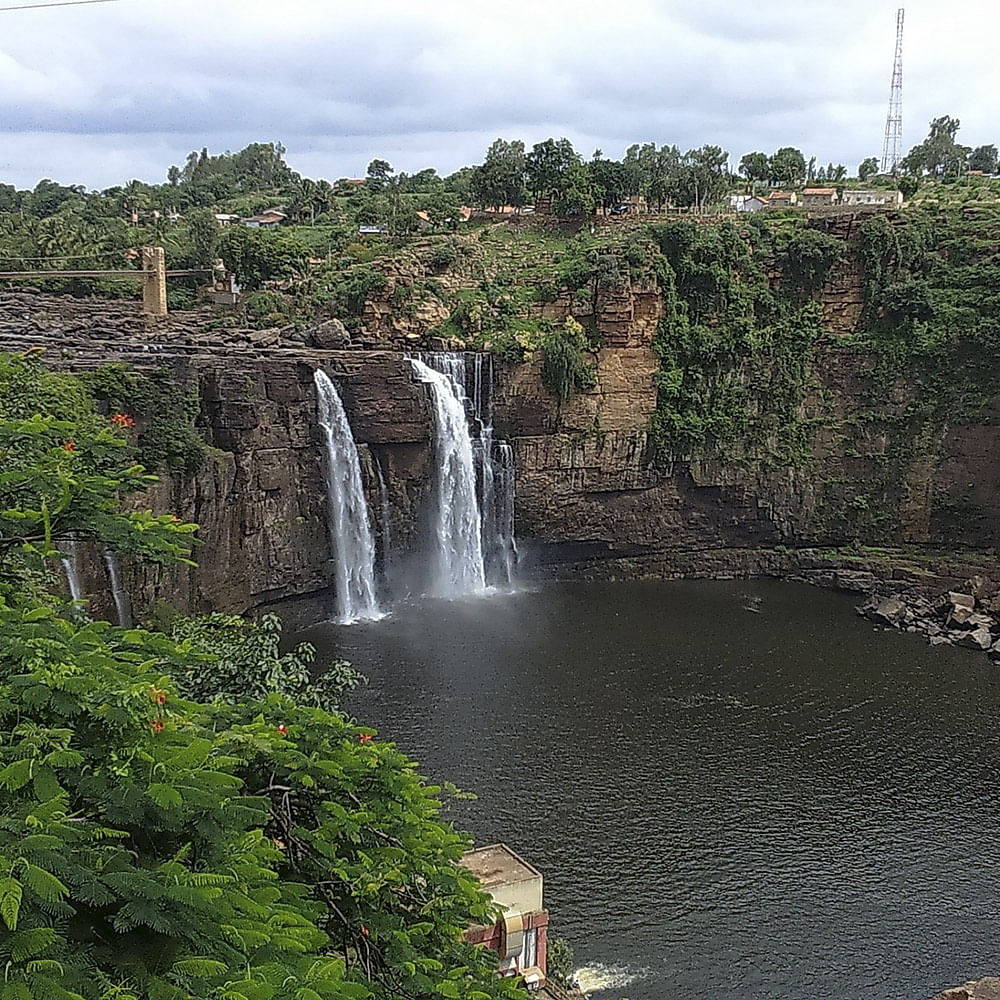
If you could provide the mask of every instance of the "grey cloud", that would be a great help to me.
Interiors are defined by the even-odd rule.
[[[100,15],[6,20],[0,42],[0,131],[21,149],[0,151],[0,170],[26,184],[44,173],[88,172],[78,178],[96,186],[120,182],[123,170],[157,179],[190,148],[234,148],[258,138],[284,140],[296,168],[314,175],[356,174],[374,154],[398,158],[402,170],[435,164],[443,171],[478,160],[497,134],[531,141],[566,134],[588,155],[596,144],[615,157],[632,141],[675,143],[686,149],[711,141],[727,147],[735,161],[745,151],[793,144],[820,157],[854,164],[879,145],[890,69],[893,13],[863,0],[818,0],[807,5],[786,0],[728,1],[621,0],[613,6],[552,0],[544,4],[441,0],[433,9],[384,0],[342,8],[308,0],[287,0],[279,15],[260,1],[138,0],[100,8]],[[994,59],[975,58],[1000,20],[991,6],[981,5],[981,27],[964,58],[934,43],[936,26],[954,18],[931,0],[912,0],[914,65],[907,64],[907,145],[920,140],[933,114],[954,113],[964,121],[962,139],[971,145],[999,138],[981,131],[992,127],[997,72]]]

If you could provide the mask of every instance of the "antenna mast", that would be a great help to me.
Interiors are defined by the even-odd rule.
[[[882,174],[895,174],[902,157],[902,47],[904,20],[904,8],[898,8],[897,13],[895,54],[884,140],[881,168]]]

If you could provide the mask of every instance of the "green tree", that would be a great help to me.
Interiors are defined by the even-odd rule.
[[[197,267],[211,267],[217,256],[220,238],[220,227],[214,213],[207,209],[196,209],[188,214],[186,221],[193,248],[192,263]]]
[[[470,192],[477,203],[484,207],[500,208],[506,205],[518,208],[524,205],[527,199],[527,190],[525,182],[526,156],[524,143],[520,140],[508,141],[498,138],[491,145],[482,164],[474,169],[470,177]]]
[[[648,198],[653,181],[653,176],[656,171],[657,150],[655,144],[651,143],[635,144],[628,147],[623,162],[623,168],[625,192],[628,196],[640,196]]]
[[[770,158],[764,152],[749,152],[742,157],[739,164],[739,172],[751,182],[768,180],[770,176],[771,166]]]
[[[968,157],[968,169],[979,171],[991,175],[997,173],[998,159],[998,151],[994,144],[977,146]]]
[[[588,182],[594,202],[606,212],[626,199],[626,179],[624,166],[620,162],[604,158],[601,150],[597,149],[587,166]]]
[[[879,163],[876,157],[871,156],[863,160],[858,169],[858,177],[863,182],[865,182],[879,173]]]
[[[803,153],[794,147],[784,147],[777,150],[775,154],[769,159],[769,179],[777,183],[789,185],[801,184],[805,177],[807,165]]]
[[[585,355],[589,348],[582,326],[569,316],[561,327],[552,329],[544,338],[541,345],[542,357],[541,379],[544,386],[557,400],[560,405],[569,402],[578,390],[591,388],[595,385],[594,367],[586,362]]]
[[[581,159],[574,149],[570,140],[563,138],[556,140],[550,138],[542,142],[536,143],[526,157],[526,179],[528,187],[534,197],[559,197],[574,180],[575,176],[570,172],[581,163]]]
[[[956,137],[960,127],[960,120],[948,116],[942,116],[931,121],[928,135],[922,143],[912,148],[901,164],[907,172],[920,176],[923,172],[935,177],[946,176],[956,176],[962,172],[970,150],[956,142]]]
[[[287,277],[302,270],[309,255],[308,248],[294,235],[232,225],[223,231],[219,240],[218,251],[227,268],[234,273],[242,286],[248,290],[260,288],[265,281]]]
[[[367,185],[371,192],[377,193],[383,189],[387,184],[394,171],[388,161],[376,158],[369,162],[366,173]]]
[[[719,202],[729,190],[728,153],[717,146],[707,145],[698,149],[687,151],[679,165],[675,190],[676,204],[693,207],[702,212],[708,205]]]

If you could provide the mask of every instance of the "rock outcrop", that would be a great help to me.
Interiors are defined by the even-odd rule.
[[[968,982],[960,986],[950,988],[936,995],[932,1000],[1000,1000],[1000,977],[988,977]]]
[[[988,653],[992,659],[1000,661],[1000,587],[981,574],[964,581],[961,591],[951,590],[930,599],[922,593],[878,595],[879,585],[873,582],[871,597],[858,608],[859,613],[882,625],[904,631],[925,635],[932,645],[952,644]]]

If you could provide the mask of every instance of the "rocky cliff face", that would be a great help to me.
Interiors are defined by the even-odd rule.
[[[191,478],[164,477],[149,500],[158,508],[176,511],[203,526],[196,568],[171,572],[164,578],[137,581],[148,598],[166,600],[181,607],[240,609],[326,588],[328,544],[322,445],[317,426],[313,371],[320,366],[337,381],[361,453],[372,511],[380,510],[378,463],[391,490],[394,536],[405,541],[413,534],[427,481],[429,418],[422,390],[412,383],[402,358],[385,352],[330,352],[315,356],[217,359],[201,357],[179,365],[178,377],[197,380],[203,405],[201,425],[212,452],[200,472]]]
[[[988,566],[1000,541],[1000,400],[977,422],[924,423],[909,418],[915,391],[903,378],[892,379],[874,420],[869,389],[873,359],[830,340],[813,351],[801,419],[813,425],[809,452],[799,464],[781,464],[731,447],[725,460],[707,451],[685,462],[656,462],[650,444],[659,360],[652,346],[665,306],[655,281],[627,271],[586,298],[562,294],[530,308],[555,323],[573,314],[599,337],[594,387],[562,406],[542,387],[538,355],[521,364],[500,364],[495,397],[496,434],[514,443],[517,467],[517,532],[523,550],[541,563],[594,574],[733,575],[806,571],[827,582],[871,583],[875,566],[865,550],[847,570],[825,549],[861,539],[871,544],[917,546],[925,556],[899,571],[916,586],[922,573],[960,582],[968,561]],[[411,343],[431,348],[439,314],[391,313],[393,289],[413,276],[402,272],[366,304],[361,332],[348,335],[336,319],[313,327],[263,331],[214,328],[211,313],[184,313],[152,326],[130,307],[26,295],[0,295],[0,346],[10,349],[47,344],[52,363],[78,368],[118,359],[140,367],[167,365],[180,381],[196,382],[202,404],[197,428],[212,448],[211,458],[193,478],[164,478],[149,501],[203,525],[197,569],[131,576],[131,585],[146,606],[160,598],[183,608],[241,610],[299,594],[321,592],[327,581],[326,511],[312,372],[321,365],[335,378],[360,448],[371,510],[381,512],[379,472],[387,485],[392,534],[399,550],[418,551],[432,460],[430,414],[423,388],[414,383],[399,348]],[[849,335],[859,325],[863,306],[860,267],[849,255],[832,267],[820,298],[824,325],[832,334]],[[85,565],[85,583],[96,592],[106,574],[98,552]],[[952,560],[938,550],[959,546],[970,550],[969,560]],[[359,345],[385,343],[395,350],[367,350]]]

